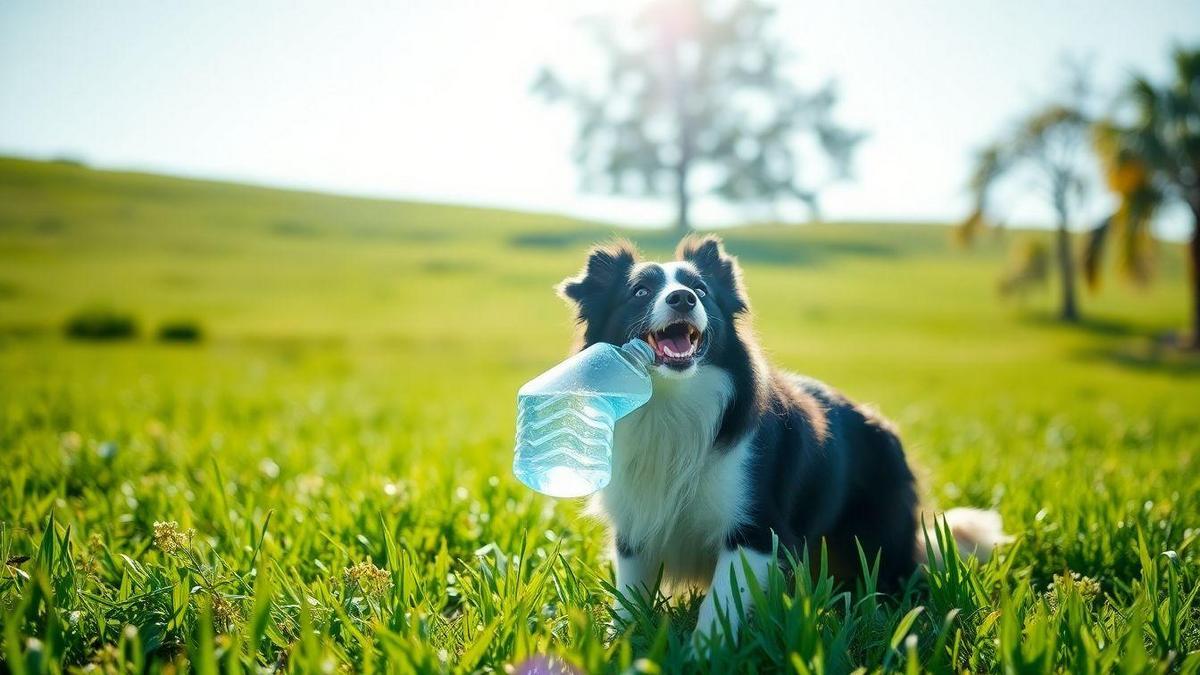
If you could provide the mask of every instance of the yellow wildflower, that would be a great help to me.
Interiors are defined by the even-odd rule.
[[[357,584],[367,597],[379,598],[392,587],[389,571],[376,567],[371,561],[364,561],[344,570],[344,575],[347,582]]]
[[[154,539],[156,546],[169,555],[175,555],[188,549],[195,534],[195,529],[182,530],[176,521],[155,521],[154,526]]]

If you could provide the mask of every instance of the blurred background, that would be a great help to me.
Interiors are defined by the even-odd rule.
[[[410,2],[335,6],[322,3],[7,2],[0,3],[0,441],[11,471],[0,472],[0,550],[28,550],[52,509],[78,533],[97,533],[111,550],[145,557],[154,521],[176,519],[237,560],[249,528],[274,512],[275,559],[307,584],[362,558],[385,559],[381,527],[389,527],[415,561],[469,560],[556,542],[579,564],[598,569],[607,545],[602,528],[519,487],[510,475],[515,389],[566,355],[575,326],[551,286],[578,270],[590,245],[622,235],[659,260],[689,231],[717,230],[745,268],[756,328],[775,365],[821,377],[899,421],[930,504],[997,506],[1024,540],[1020,583],[1044,584],[1064,569],[1082,570],[1114,589],[1137,573],[1140,531],[1153,552],[1175,547],[1194,565],[1200,356],[1200,5],[1193,0],[1056,2],[762,3],[749,0]],[[428,610],[452,625],[465,595],[445,589],[446,568],[427,569],[445,603]],[[404,632],[407,650],[463,649],[452,630],[438,638]],[[81,664],[106,636],[102,626],[63,657]],[[163,623],[160,640],[179,640],[178,625]],[[116,567],[96,582],[116,594]],[[481,663],[505,663],[502,642]]]
[[[189,6],[134,1],[110,7],[14,2],[1,9],[0,153],[27,159],[376,198],[553,213],[617,227],[726,227],[750,223],[859,222],[963,224],[960,234],[968,240],[985,224],[1092,232],[1132,197],[1111,181],[1133,136],[1121,147],[1098,140],[1102,124],[1138,125],[1137,82],[1165,91],[1194,73],[1200,9],[1188,2],[1160,2],[1151,11],[1120,2],[1021,3],[878,8],[862,2],[829,6],[755,3],[525,2],[407,2],[388,7],[331,8],[317,3]],[[1185,242],[1196,229],[1187,194],[1196,179],[1163,174],[1144,179],[1155,188],[1155,208],[1128,214],[1112,227],[1125,271],[1145,282],[1155,266],[1145,236]],[[1050,240],[1018,243],[1005,285],[1067,269]],[[1076,271],[1097,284],[1103,240],[1090,260],[1088,242],[1078,242]],[[335,217],[316,223],[291,222],[281,207],[275,231],[328,226],[337,235],[355,228]],[[1172,56],[1191,49],[1192,71]],[[9,209],[19,209],[28,195],[13,194]],[[1073,117],[1049,122],[1056,109]]]
[[[67,155],[102,167],[148,170],[346,193],[546,210],[625,224],[662,225],[675,215],[661,200],[615,199],[579,192],[579,176],[570,156],[579,118],[527,94],[538,71],[548,65],[574,80],[603,81],[610,54],[592,39],[588,20],[606,16],[631,30],[649,0],[487,3],[419,1],[334,9],[319,3],[208,3],[199,7],[128,1],[111,7],[10,1],[2,10],[0,147],[9,154],[45,158]],[[973,152],[1020,114],[1062,97],[1068,61],[1087,65],[1100,114],[1136,72],[1165,84],[1172,75],[1170,48],[1196,45],[1200,15],[1194,3],[1167,0],[1148,9],[1121,2],[1031,2],[951,4],[925,2],[905,7],[878,7],[871,3],[782,3],[754,34],[774,37],[777,56],[791,56],[780,76],[811,94],[828,85],[836,95],[836,121],[866,136],[854,153],[853,180],[828,185],[821,198],[826,219],[955,221],[969,204],[963,187]],[[749,217],[714,198],[695,205],[697,224],[739,223]],[[1014,222],[1051,222],[1050,210],[1030,196],[1007,206]],[[1105,195],[1098,189],[1091,214],[1102,212]]]

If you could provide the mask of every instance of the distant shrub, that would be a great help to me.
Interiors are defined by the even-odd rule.
[[[184,319],[163,322],[158,328],[157,337],[160,341],[167,342],[192,343],[203,341],[204,333],[201,325],[196,321]]]
[[[136,338],[138,331],[137,322],[133,316],[108,307],[90,307],[82,310],[68,318],[64,326],[64,333],[68,338],[83,340],[113,341]]]
[[[312,237],[320,234],[319,228],[309,223],[296,220],[280,220],[271,224],[270,229],[273,234],[286,237]]]
[[[82,168],[87,166],[86,162],[81,158],[67,155],[62,155],[55,157],[51,160],[53,163],[65,166],[76,167]]]
[[[57,216],[45,216],[36,222],[33,229],[37,234],[48,235],[60,234],[67,229],[67,224],[65,220]]]
[[[998,285],[1001,295],[1009,296],[1013,295],[1022,296],[1035,288],[1044,287],[1048,282],[1050,271],[1050,251],[1048,246],[1040,240],[1027,239],[1021,242],[1013,250],[1008,268]]]

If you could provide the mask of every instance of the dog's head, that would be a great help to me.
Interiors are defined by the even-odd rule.
[[[691,376],[706,362],[720,362],[737,339],[735,320],[749,308],[736,259],[728,255],[718,237],[684,238],[676,252],[676,260],[669,262],[640,261],[636,250],[626,241],[592,249],[580,275],[565,279],[558,287],[559,293],[573,306],[582,325],[584,346],[602,342],[620,345],[633,338],[645,339],[656,351],[655,373],[667,377],[682,378]]]

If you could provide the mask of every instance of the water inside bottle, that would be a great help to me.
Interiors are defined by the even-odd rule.
[[[517,442],[514,473],[526,485],[542,493],[556,497],[574,497],[588,495],[606,486],[611,476],[612,437],[615,421],[643,404],[647,397],[636,394],[618,394],[587,391],[573,391],[561,393],[520,395],[518,403]]]

